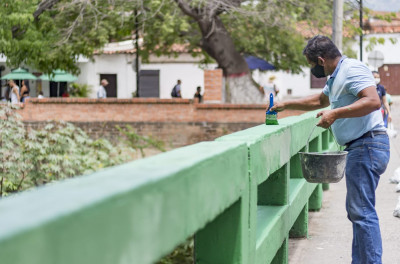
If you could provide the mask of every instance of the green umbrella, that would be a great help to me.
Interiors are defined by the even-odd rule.
[[[72,82],[77,80],[78,79],[77,77],[66,72],[62,70],[54,70],[51,75],[44,74],[39,77],[42,80],[47,81],[58,82],[57,91],[57,96],[59,95],[60,89],[60,82]]]
[[[37,78],[37,77],[25,70],[21,68],[19,68],[14,70],[10,73],[6,75],[1,78],[3,80],[36,80]]]
[[[66,72],[62,70],[54,70],[51,75],[44,74],[39,77],[40,79],[45,81],[60,82],[72,82],[77,80],[78,79],[77,77]]]

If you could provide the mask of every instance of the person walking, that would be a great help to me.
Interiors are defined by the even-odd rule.
[[[181,95],[181,84],[182,84],[181,80],[177,80],[177,83],[173,88],[171,92],[171,97],[174,98],[179,98],[183,97]]]
[[[101,82],[101,84],[98,89],[97,94],[97,98],[107,98],[107,95],[105,87],[108,85],[108,81],[106,79],[102,79]]]
[[[386,128],[388,127],[388,123],[390,123],[392,119],[389,105],[388,103],[386,90],[382,84],[380,82],[380,77],[379,72],[375,71],[373,71],[373,75],[375,79],[375,82],[377,86],[377,92],[379,96],[381,103],[381,109],[385,126]]]
[[[9,80],[9,85],[11,90],[10,95],[11,103],[14,104],[19,104],[20,101],[19,88],[15,83],[14,80]]]
[[[331,110],[322,110],[316,115],[321,118],[317,125],[324,128],[331,128],[338,143],[343,146],[348,153],[346,161],[346,185],[347,189],[346,202],[346,207],[348,218],[352,223],[353,230],[352,253],[352,264],[382,264],[382,244],[378,217],[375,208],[375,191],[378,185],[380,176],[386,169],[390,156],[389,140],[380,110],[381,105],[379,97],[376,91],[376,85],[371,72],[366,65],[359,61],[342,56],[339,50],[328,37],[317,35],[308,41],[303,53],[311,67],[311,72],[315,77],[320,78],[331,75],[321,93],[298,99],[278,102],[270,110],[281,111],[286,109],[315,110],[331,105]]]

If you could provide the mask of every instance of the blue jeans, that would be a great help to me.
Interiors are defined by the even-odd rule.
[[[382,244],[378,217],[375,208],[375,192],[381,175],[386,169],[390,156],[390,149],[388,135],[375,135],[370,137],[358,139],[345,149],[348,153],[346,162],[346,184],[347,188],[346,203],[346,208],[349,220],[352,222],[353,228],[352,257],[352,264],[382,264]]]

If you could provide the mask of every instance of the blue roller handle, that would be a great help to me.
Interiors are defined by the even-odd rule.
[[[273,95],[274,94],[270,93],[270,104],[268,110],[268,112],[266,113],[271,114],[276,114],[276,111],[270,111],[270,110],[273,106],[274,105],[273,100]]]
[[[273,95],[274,94],[270,93],[270,104],[269,108],[272,108],[273,106]]]

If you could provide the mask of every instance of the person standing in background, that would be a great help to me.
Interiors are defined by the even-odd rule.
[[[388,127],[388,123],[390,123],[392,119],[389,105],[387,100],[386,91],[383,85],[381,84],[380,83],[380,76],[378,72],[376,71],[372,71],[373,74],[377,88],[377,92],[379,96],[381,103],[381,109],[385,127],[387,128]]]
[[[194,93],[194,98],[198,98],[198,102],[201,103],[202,103],[203,97],[201,94],[201,88],[202,87],[198,86],[195,95]]]
[[[263,91],[262,91],[264,94],[264,101],[269,102],[270,93],[272,93],[275,98],[278,95],[279,91],[279,90],[276,85],[275,82],[276,77],[273,75],[269,77],[268,82],[267,84],[263,86]]]
[[[102,79],[101,82],[101,84],[98,89],[97,94],[97,98],[107,98],[107,95],[105,87],[108,85],[108,81],[106,79]]]
[[[25,80],[22,80],[22,82],[20,94],[21,102],[24,103],[25,101],[25,99],[29,98],[30,89],[29,86],[29,81]]]
[[[19,88],[15,83],[13,80],[9,80],[10,90],[11,88],[10,95],[11,103],[14,104],[19,104],[20,101]]]

